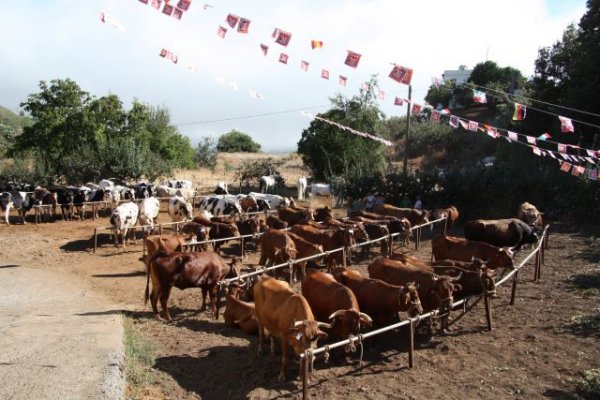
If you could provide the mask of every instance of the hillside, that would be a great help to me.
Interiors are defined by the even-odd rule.
[[[32,123],[31,118],[27,117],[21,117],[8,109],[0,105],[0,123],[7,125],[15,129],[17,133],[21,133],[23,127],[28,126]]]

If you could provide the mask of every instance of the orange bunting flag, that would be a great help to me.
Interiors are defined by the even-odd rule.
[[[573,133],[574,131],[574,127],[571,119],[561,116],[557,117],[559,118],[561,125],[561,132],[564,133]]]
[[[340,75],[339,78],[339,84],[342,86],[346,87],[347,85],[347,77]]]
[[[276,43],[283,45],[281,46],[286,46],[288,45],[290,40],[291,40],[291,33],[283,31],[276,29],[277,30],[273,33],[276,34]]]
[[[412,79],[413,71],[414,70],[398,65],[394,64],[393,68],[389,75],[389,77],[398,82],[403,84],[410,85]]]
[[[311,48],[314,49],[322,48],[323,46],[323,41],[317,40],[311,40]]]
[[[281,53],[279,58],[279,62],[284,63],[282,64],[287,64],[289,56],[287,54],[283,53]]]
[[[324,69],[322,69],[321,73],[321,77],[328,80],[329,78],[329,71]]]
[[[344,63],[349,66],[353,68],[357,67],[361,57],[361,54],[356,53],[348,50],[347,53],[348,53]]]
[[[222,26],[219,26],[218,31],[218,36],[222,38],[225,38],[226,32],[227,34],[227,29]]]
[[[309,64],[309,63],[303,60],[301,62],[301,69],[306,72],[308,70]]]
[[[237,16],[233,14],[228,14],[226,18],[226,21],[231,28],[235,28],[240,18]]]
[[[526,106],[523,105],[518,103],[514,103],[515,107],[514,113],[512,119],[513,120],[524,120],[526,115]]]

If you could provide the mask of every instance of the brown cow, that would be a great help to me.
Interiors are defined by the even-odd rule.
[[[378,225],[385,224],[391,234],[400,233],[400,236],[403,243],[406,244],[410,243],[410,239],[412,235],[411,225],[407,218],[403,218],[401,219],[393,217],[385,216],[381,216],[376,214],[365,212],[361,213],[377,217],[379,218],[374,219],[360,215],[354,215],[349,218],[353,220],[365,223],[380,224]]]
[[[225,324],[229,326],[239,326],[245,334],[256,334],[258,331],[258,323],[255,314],[255,307],[253,303],[246,302],[239,299],[240,293],[243,289],[234,285],[230,285],[226,301],[226,307],[223,315]]]
[[[533,228],[523,221],[516,218],[509,219],[487,220],[479,219],[466,222],[463,227],[466,239],[472,241],[481,241],[498,247],[507,246],[516,251],[526,244],[533,244],[538,241],[538,237]]]
[[[171,320],[167,304],[173,285],[181,290],[193,287],[201,287],[203,301],[201,310],[206,310],[206,295],[208,291],[212,305],[213,314],[217,320],[219,309],[217,302],[217,282],[224,279],[239,276],[240,266],[239,259],[233,258],[231,264],[227,264],[216,252],[176,252],[169,255],[160,253],[151,260],[149,264],[152,283],[152,293],[149,295],[149,284],[146,285],[145,298],[146,302],[150,298],[153,310],[157,319],[159,316],[157,303],[159,299],[165,320]]]
[[[145,237],[144,244],[147,254],[141,259],[146,265],[149,280],[149,263],[158,253],[169,254],[175,252],[180,252],[184,250],[183,246],[186,242],[186,240],[183,236],[177,235],[153,235]]]
[[[294,225],[290,231],[302,237],[309,242],[321,244],[326,252],[336,249],[348,247],[354,245],[354,231],[351,229],[347,229],[342,227],[332,230],[322,230],[306,225]],[[337,263],[342,263],[343,254],[342,253],[343,250],[329,255],[327,262],[328,270],[331,271]]]
[[[431,217],[435,220],[442,218],[446,218],[446,223],[445,228],[447,233],[451,230],[458,219],[459,215],[458,209],[454,205],[444,209],[435,209]]]
[[[262,353],[263,345],[264,328],[269,332],[271,340],[271,352],[274,353],[274,338],[280,338],[282,348],[281,366],[278,378],[282,382],[285,378],[285,368],[287,361],[288,346],[291,345],[297,356],[311,347],[314,342],[321,338],[327,338],[327,334],[319,328],[331,328],[331,325],[321,322],[315,321],[311,308],[305,298],[299,294],[295,294],[287,282],[281,281],[271,277],[263,276],[254,287],[255,311],[259,326],[259,338],[258,353]]]
[[[448,259],[462,261],[469,261],[473,258],[477,258],[486,261],[486,265],[492,269],[506,268],[509,269],[514,269],[513,254],[511,248],[499,248],[486,243],[467,240],[450,236],[437,236],[432,241],[432,260],[441,260]]]
[[[239,203],[242,210],[242,211],[247,212],[255,212],[259,211],[259,207],[258,206],[257,201],[254,197],[250,196],[244,196],[239,199]]]
[[[187,240],[194,238],[195,241],[200,242],[204,242],[208,239],[209,235],[209,228],[201,224],[192,221],[186,223],[182,228],[181,232],[191,235]],[[208,243],[203,243],[195,246],[195,251],[208,251]]]
[[[324,219],[331,218],[333,217],[332,210],[327,206],[326,206],[322,208],[315,209],[314,214],[314,219],[317,221],[323,221]]]
[[[418,293],[414,285],[400,286],[391,285],[383,281],[364,277],[356,271],[346,268],[336,268],[333,272],[333,276],[337,281],[351,289],[357,300],[361,310],[369,315],[377,326],[385,326],[397,321],[399,311],[407,312],[412,317],[422,313],[422,309]]]
[[[386,204],[382,204],[376,207],[375,212],[384,215],[393,216],[400,219],[407,218],[412,226],[422,225],[429,222],[429,218],[431,214],[429,210],[423,210],[407,208],[400,208]]]
[[[269,229],[261,236],[260,240],[261,256],[259,261],[259,265],[265,266],[268,261],[275,264],[280,264],[296,258],[297,250],[294,242],[284,231],[276,229]]]
[[[368,266],[369,276],[375,279],[380,279],[392,285],[405,285],[413,281],[417,286],[419,297],[423,306],[423,311],[428,312],[437,309],[443,306],[449,307],[453,302],[453,292],[461,287],[454,283],[457,279],[446,276],[438,276],[432,272],[426,271],[418,267],[407,265],[397,261],[382,257],[378,257]]]
[[[245,237],[244,244],[250,242],[254,243],[254,248],[257,249],[258,247],[258,236],[260,232],[261,222],[258,217],[255,216],[241,221],[236,221],[235,223],[241,236],[252,235],[254,236],[249,240]]]
[[[209,232],[209,237],[211,240],[231,238],[239,237],[240,235],[239,231],[236,225],[227,223],[215,222],[211,222],[211,226]],[[220,240],[214,242],[214,251],[219,253],[220,248],[223,244],[227,242],[226,240]]]
[[[487,267],[483,261],[475,258],[470,262],[451,260],[427,261],[411,256],[404,254],[395,254],[391,258],[406,264],[421,268],[437,274],[452,276],[463,273],[457,283],[461,286],[455,293],[458,300],[469,296],[483,293],[495,295],[496,291],[495,280],[495,272],[491,269]]]
[[[320,321],[331,321],[331,330],[327,331],[330,337],[337,339],[346,339],[351,335],[356,334],[360,331],[361,325],[369,327],[374,323],[367,314],[360,312],[359,305],[353,293],[349,288],[338,282],[334,278],[331,274],[312,269],[308,269],[306,277],[302,281],[301,286],[302,294],[306,299],[311,307],[316,319]]]
[[[280,207],[278,210],[279,219],[288,223],[288,226],[292,226],[306,220],[313,220],[313,211],[309,209],[305,209],[299,210],[289,207]]]
[[[288,227],[288,223],[284,221],[283,221],[277,217],[272,215],[269,215],[266,219],[266,225],[270,228],[280,229],[284,229]]]
[[[320,245],[312,243],[306,240],[292,232],[288,231],[286,233],[293,241],[296,247],[297,253],[295,258],[300,259],[313,256],[324,252],[323,247]],[[314,260],[301,262],[295,264],[295,270],[297,273],[296,279],[302,279],[306,274],[306,267],[307,263],[311,263],[309,264],[315,266],[318,259],[312,259]]]

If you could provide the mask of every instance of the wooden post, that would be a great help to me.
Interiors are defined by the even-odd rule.
[[[536,280],[540,280],[541,278],[541,270],[543,255],[541,247],[540,247],[536,256],[536,269],[537,273],[536,276]]]
[[[162,235],[162,224],[160,224],[158,225],[159,229],[159,235]]]
[[[539,260],[540,254],[538,249],[536,252],[534,266],[534,274],[533,281],[536,282],[538,278],[538,274]]]
[[[306,400],[307,398],[308,375],[309,371],[308,372],[309,361],[307,355],[305,351],[305,355],[302,359],[302,372],[303,370],[302,377],[302,396],[303,400]]]
[[[518,272],[517,270],[513,276],[512,288],[511,292],[511,296],[510,305],[514,305],[515,298],[516,294],[516,290],[518,281]]]
[[[97,247],[97,228],[94,228],[94,253],[96,253]]]
[[[240,258],[241,256],[243,260],[245,256],[244,244],[245,240],[243,236],[241,236],[240,241]]]
[[[415,324],[413,319],[411,317],[409,327],[408,325],[409,330],[409,334],[408,338],[409,342],[408,344],[409,362],[409,368],[412,369],[414,365],[414,338]]]
[[[492,319],[490,301],[490,297],[486,294],[485,293],[484,298],[485,308],[487,324],[488,326],[488,330],[491,331],[493,327],[492,324]]]
[[[342,263],[343,267],[346,267],[347,266],[346,255],[346,248],[343,248],[342,251]]]

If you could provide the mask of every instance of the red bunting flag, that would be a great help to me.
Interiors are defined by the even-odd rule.
[[[557,144],[557,148],[560,153],[567,153],[567,146],[563,144],[559,144],[561,143]]]
[[[440,122],[441,114],[439,111],[435,110],[433,110],[431,114],[431,120],[435,122]]]
[[[414,103],[412,107],[411,113],[412,112],[414,114],[419,114],[421,110],[422,106],[418,104]]]
[[[260,46],[262,53],[263,51],[264,56],[266,56],[268,52],[269,46],[266,45],[261,43]]]
[[[314,49],[322,48],[323,46],[323,41],[317,40],[311,40],[311,48]]]
[[[145,4],[148,4],[148,0],[138,0],[141,2]]]
[[[227,34],[227,29],[225,27],[221,26],[219,26],[218,31],[218,36],[222,38],[225,38],[226,32]]]
[[[353,68],[357,67],[361,57],[361,54],[356,53],[348,50],[347,52],[347,56],[344,63],[349,66]]]
[[[404,100],[403,99],[399,97],[395,97],[394,104],[394,105],[401,106],[404,104]]]
[[[153,7],[156,9],[159,9],[162,3],[162,0],[152,0],[151,5]]]
[[[479,127],[479,124],[475,121],[469,121],[468,124],[468,130],[471,131],[477,132]]]
[[[459,125],[459,121],[460,121],[458,116],[452,115],[451,114],[449,121],[449,125],[456,129]]]
[[[488,125],[487,130],[488,135],[494,138],[497,138],[499,135],[496,128],[489,126]]]
[[[573,166],[571,173],[575,176],[579,176],[585,172],[585,167],[581,166]]]
[[[568,173],[571,167],[571,164],[567,162],[563,161],[560,168],[562,170],[560,171],[566,172]]]
[[[486,93],[482,91],[476,90],[473,89],[473,93],[472,100],[475,102],[484,104],[488,102],[487,101]]]
[[[524,120],[526,115],[526,106],[523,105],[518,103],[514,103],[515,108],[512,120]]]
[[[283,53],[281,53],[279,57],[279,61],[280,63],[287,64],[289,56],[287,54]]]
[[[167,3],[166,2],[163,8],[162,13],[166,15],[171,16],[173,12],[174,8],[173,6]]]
[[[240,18],[237,16],[233,14],[228,14],[226,18],[226,21],[228,25],[232,28],[235,28]]]
[[[385,91],[381,90],[379,90],[378,93],[378,99],[380,100],[384,100],[385,98]]]
[[[340,85],[346,87],[347,85],[347,77],[340,75],[338,80]]]
[[[289,43],[291,39],[291,33],[283,31],[276,29],[276,43],[277,43],[283,46],[287,46]]]
[[[188,10],[191,3],[191,0],[179,0],[177,7],[178,8],[183,11],[187,11]]]
[[[309,66],[309,63],[303,60],[301,62],[301,68],[303,71],[307,71]]]
[[[162,57],[172,61],[173,63],[177,63],[178,61],[178,57],[173,53],[172,52],[162,48],[159,54],[161,58]]]
[[[241,18],[239,21],[239,23],[237,31],[240,33],[248,33],[249,27],[251,21],[250,20],[245,18]]]
[[[389,75],[389,77],[398,82],[403,84],[410,85],[413,73],[413,70],[396,64],[395,63],[393,68]]]
[[[321,77],[328,80],[329,78],[329,71],[325,69],[322,69],[321,73]]]
[[[559,118],[561,125],[561,132],[564,133],[573,133],[574,131],[574,127],[571,119],[561,116],[557,117]]]
[[[181,20],[183,14],[183,10],[179,9],[180,8],[175,8],[173,12],[173,17],[179,20]]]

